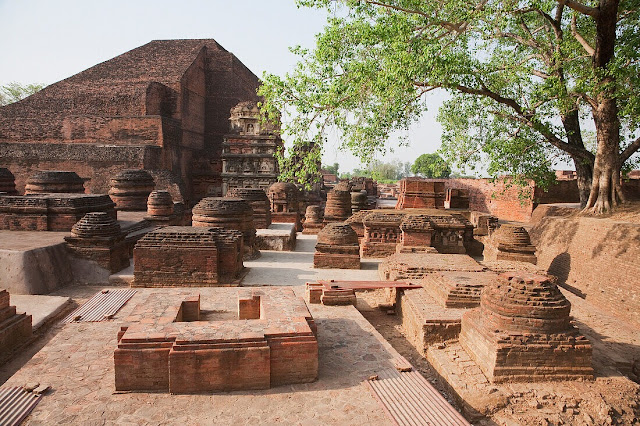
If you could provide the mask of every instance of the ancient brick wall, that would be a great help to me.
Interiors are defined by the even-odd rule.
[[[582,296],[593,305],[624,320],[640,325],[640,242],[640,225],[585,217],[568,219],[557,217],[545,217],[530,230],[531,239],[537,248],[538,266],[558,277],[559,284]]]

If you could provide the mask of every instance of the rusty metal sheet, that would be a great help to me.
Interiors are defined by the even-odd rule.
[[[38,403],[43,395],[25,391],[22,387],[2,387],[0,390],[0,426],[15,426],[20,424],[29,414]]]
[[[136,292],[136,290],[130,289],[119,289],[113,290],[104,290],[96,294],[84,304],[63,319],[63,323],[78,322],[97,322],[107,320],[117,313],[124,305]]]
[[[389,416],[397,425],[404,426],[471,426],[461,414],[418,372],[414,370],[407,372],[399,372],[393,369],[389,369],[380,373],[376,379],[369,379],[366,383],[373,394],[383,407]]]

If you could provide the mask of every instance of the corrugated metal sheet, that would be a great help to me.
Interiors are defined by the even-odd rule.
[[[466,426],[470,425],[428,381],[418,371],[402,372],[389,369],[379,374],[377,380],[367,380],[369,388],[382,405],[389,416],[398,425],[417,426],[421,425],[440,426],[450,426],[455,425]]]
[[[104,290],[95,295],[83,305],[67,316],[63,321],[64,323],[75,322],[97,322],[105,320],[116,314],[124,305],[136,292],[136,290],[130,289],[117,289],[115,290]]]
[[[37,394],[23,390],[21,387],[2,387],[0,390],[0,426],[10,426],[19,425],[29,414],[42,398],[42,394]]]

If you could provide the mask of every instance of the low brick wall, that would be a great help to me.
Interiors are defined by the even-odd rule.
[[[602,219],[581,217],[577,218],[545,217],[530,230],[532,241],[537,246],[538,265],[558,278],[558,283],[583,297],[593,305],[624,320],[640,326],[640,224],[613,221]]]

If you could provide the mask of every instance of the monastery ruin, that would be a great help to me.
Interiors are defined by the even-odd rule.
[[[545,193],[532,182],[524,199],[508,183],[483,179],[404,179],[392,187],[361,177],[325,182],[311,190],[280,180],[276,152],[283,147],[278,124],[262,121],[258,104],[258,78],[233,55],[213,40],[156,40],[53,84],[21,101],[0,108],[0,424],[265,424],[484,425],[637,424],[640,418],[640,248],[639,180],[623,184],[632,204],[624,212],[605,218],[579,214],[575,179],[561,179]]]

